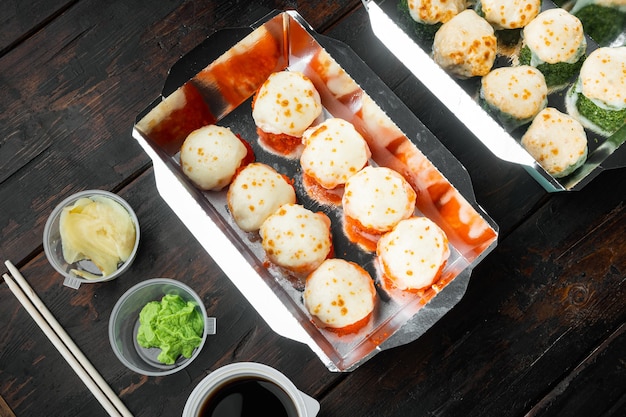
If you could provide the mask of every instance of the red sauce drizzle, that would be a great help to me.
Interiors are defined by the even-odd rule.
[[[327,189],[320,185],[316,179],[304,173],[302,179],[305,190],[310,197],[321,204],[332,205],[337,206],[341,205],[343,193],[345,187],[341,185],[333,189]]]
[[[352,324],[339,328],[325,327],[325,329],[338,335],[343,336],[359,332],[362,328],[368,324],[372,315],[370,312],[368,315]]]
[[[197,129],[204,126],[215,123],[216,119],[213,115],[196,88],[191,83],[187,83],[180,87],[185,96],[186,101],[184,106],[171,112],[166,118],[162,120],[150,130],[149,137],[153,141],[169,154],[173,155],[178,152],[188,134]]]
[[[247,154],[246,155],[241,162],[241,164],[240,169],[251,163],[255,161],[255,156],[254,151],[251,145],[238,134],[236,134],[237,138],[243,143],[247,150]]]
[[[289,157],[295,154],[302,145],[301,138],[285,134],[274,134],[265,132],[257,127],[257,131],[261,145],[273,152],[279,155]]]
[[[363,228],[357,221],[346,216],[344,216],[343,228],[346,235],[351,242],[356,244],[367,251],[374,252],[376,249],[377,243],[383,233]]]
[[[268,33],[255,43],[253,48],[247,49],[245,53],[228,55],[227,59],[217,61],[196,75],[195,79],[205,84],[216,84],[226,102],[236,107],[251,96],[270,74],[279,68],[281,54],[279,43]]]

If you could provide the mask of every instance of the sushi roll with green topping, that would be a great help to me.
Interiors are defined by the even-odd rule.
[[[533,66],[516,66],[514,67],[502,67],[494,69],[481,79],[481,83],[479,100],[485,109],[495,116],[507,130],[511,130],[530,122],[537,114],[547,106],[548,89],[543,74]]]
[[[405,17],[405,20],[412,29],[417,38],[425,42],[432,42],[435,34],[442,24],[446,22],[468,7],[468,2],[465,0],[400,0],[399,9]]]
[[[523,43],[518,62],[523,65],[530,65],[536,67],[543,73],[549,88],[557,88],[565,85],[577,74],[585,59],[587,43],[581,21],[563,9],[557,8],[543,11],[523,29]]]
[[[554,108],[548,107],[541,111],[533,120],[528,129],[522,137],[521,144],[546,171],[555,178],[560,178],[571,174],[585,162],[588,154],[587,137],[583,126],[575,119]]]
[[[616,132],[626,121],[626,47],[601,47],[590,53],[581,68],[578,79],[568,91],[566,98],[566,105],[568,113],[580,121],[583,126],[601,135],[609,136]]]
[[[541,8],[541,0],[476,0],[475,9],[479,15],[483,16],[494,28],[499,44],[504,48],[516,46],[519,42],[522,29],[537,16]]]

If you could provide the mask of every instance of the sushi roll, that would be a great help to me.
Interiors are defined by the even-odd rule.
[[[276,153],[283,155],[289,155],[295,151],[300,144],[302,135],[322,113],[322,106],[319,94],[311,80],[302,73],[294,71],[279,71],[271,74],[259,89],[254,97],[252,105],[252,114],[261,143]]]
[[[401,0],[398,7],[405,22],[412,30],[418,39],[428,43],[433,41],[436,31],[440,28],[442,24],[448,21],[462,11],[468,8],[468,2],[465,0]]]
[[[480,100],[484,107],[499,120],[506,129],[512,130],[531,121],[537,114],[547,106],[548,91],[544,76],[537,68],[530,66],[518,66],[514,67],[503,67],[495,69],[481,79]]]
[[[581,68],[578,79],[569,89],[566,98],[566,104],[567,112],[573,117],[580,121],[583,126],[601,135],[609,136],[616,132],[626,121],[626,46],[613,48],[609,47],[601,47],[590,53]]]
[[[521,139],[521,144],[546,171],[555,178],[560,178],[569,175],[585,163],[587,158],[588,150],[586,133],[582,125],[575,119],[554,108],[548,107],[540,112],[535,118]]]
[[[322,264],[332,253],[333,244],[330,228],[331,222],[327,215],[321,212],[314,212],[298,204],[285,204],[267,218],[258,230],[262,240],[262,246],[269,260],[274,264],[296,274],[308,274]]]
[[[347,180],[342,200],[343,212],[347,221],[358,229],[375,235],[384,233],[390,230],[400,221],[413,215],[416,201],[416,193],[403,176],[390,168],[382,167],[367,166]]]
[[[523,29],[523,44],[518,61],[522,65],[531,65],[539,69],[544,75],[548,88],[564,85],[577,74],[584,61],[587,44],[581,21],[576,17],[564,10],[559,8],[543,11]]]
[[[335,258],[325,260],[320,266],[307,277],[303,295],[304,305],[320,326],[336,333],[345,334],[357,332],[370,322],[376,303],[376,291],[370,274],[360,266],[355,263],[340,259]]]
[[[215,125],[208,125],[193,131],[187,136],[181,147],[179,155],[182,171],[198,188],[208,191],[218,191],[229,185],[237,170],[250,158],[252,151],[245,143],[228,128]]]
[[[497,30],[501,30],[520,29],[524,27],[539,14],[541,7],[541,0],[478,0],[476,7],[478,14],[482,16]]]
[[[462,79],[486,75],[492,68],[495,61],[497,50],[497,40],[492,26],[472,9],[466,9],[442,25],[435,35],[433,43],[433,60],[441,67],[453,76]]]
[[[428,287],[437,281],[450,255],[448,239],[445,233],[436,223],[425,217],[412,217],[398,223],[393,230],[382,236],[377,245],[377,258],[383,278],[383,284],[388,288],[395,288],[405,291],[417,291]]]
[[[256,162],[248,165],[235,176],[227,192],[227,206],[236,224],[243,230],[247,232],[256,232],[267,218],[284,204],[296,203],[296,193],[290,180],[270,166],[262,163]]]
[[[334,189],[339,186],[343,186],[350,177],[359,171],[367,164],[371,154],[367,143],[350,122],[339,118],[331,118],[305,131],[303,138],[304,147],[300,159],[300,163],[304,174],[310,177],[321,186],[327,189]]]
[[[577,0],[569,12],[580,19],[583,25],[585,32],[601,46],[617,46],[611,44],[614,42],[620,42],[624,45],[624,39],[618,40],[623,33],[626,27],[626,0]]]

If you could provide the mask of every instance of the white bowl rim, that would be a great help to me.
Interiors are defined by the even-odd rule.
[[[208,335],[208,320],[206,308],[200,296],[188,285],[177,280],[169,278],[152,278],[140,282],[134,285],[122,294],[111,311],[108,328],[109,342],[114,353],[123,365],[137,373],[148,376],[166,376],[177,372],[185,368],[195,360],[202,350],[206,342]],[[129,362],[119,351],[114,342],[113,331],[114,333],[113,323],[113,319],[126,300],[137,290],[155,284],[167,284],[178,287],[186,291],[196,299],[204,320],[204,333],[200,344],[194,351],[191,357],[178,366],[161,371],[148,371],[138,368]]]
[[[315,400],[298,390],[291,380],[284,375],[283,373],[272,367],[261,363],[260,362],[236,362],[225,365],[213,371],[200,381],[188,398],[184,407],[182,417],[193,417],[205,399],[207,389],[220,382],[225,378],[231,378],[241,376],[255,376],[273,381],[287,393],[293,402],[300,417],[312,417],[316,415],[319,410],[319,403]]]
[[[140,227],[138,218],[132,206],[123,198],[117,194],[109,191],[96,189],[88,189],[73,194],[65,198],[59,203],[55,207],[50,213],[45,224],[43,234],[43,240],[44,252],[48,261],[56,271],[60,273],[64,278],[81,283],[98,283],[112,280],[120,276],[132,263],[136,256],[140,239]],[[48,245],[48,236],[50,235],[52,224],[59,215],[64,207],[77,200],[83,197],[89,197],[91,196],[103,196],[108,197],[120,204],[127,210],[135,226],[135,240],[132,252],[128,259],[113,273],[104,277],[92,279],[87,279],[71,274],[59,266]]]

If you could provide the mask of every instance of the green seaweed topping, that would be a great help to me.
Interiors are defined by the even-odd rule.
[[[416,22],[410,15],[408,4],[408,0],[401,0],[398,4],[398,8],[402,23],[404,27],[409,29],[414,37],[422,44],[426,46],[431,46],[436,33],[443,23],[437,23],[432,25],[419,22]]]
[[[626,14],[614,8],[600,6],[592,4],[584,7],[575,13],[575,16],[579,18],[583,25],[584,31],[599,44],[605,46],[611,43],[623,31],[626,26]]]
[[[599,107],[589,99],[582,94],[578,94],[576,105],[579,113],[591,122],[606,132],[613,133],[619,129],[626,121],[626,108],[619,110],[610,110]]]
[[[541,63],[535,67],[544,75],[547,87],[551,87],[560,86],[568,83],[579,71],[586,58],[586,55],[582,55],[578,61],[574,63],[569,63],[563,62],[551,64],[549,63]],[[527,45],[521,49],[519,56],[519,61],[520,65],[531,65],[532,53]]]
[[[481,108],[483,108],[493,118],[500,123],[503,128],[508,132],[512,132],[518,128],[530,122],[533,118],[527,119],[519,119],[512,115],[503,111],[496,106],[489,103],[482,95],[482,89],[479,95],[478,102]]]

